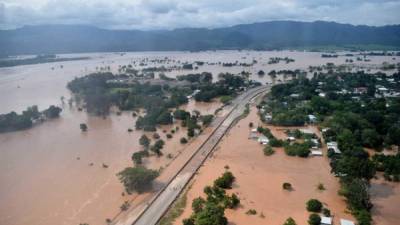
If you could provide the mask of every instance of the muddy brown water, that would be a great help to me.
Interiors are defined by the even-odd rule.
[[[99,71],[101,67],[110,67],[111,71],[116,72],[119,65],[125,65],[145,58],[160,59],[167,57],[175,61],[166,65],[178,65],[177,61],[186,62],[202,61],[211,62],[242,62],[249,63],[257,59],[257,64],[252,67],[223,67],[219,65],[205,65],[194,71],[174,70],[165,74],[172,77],[191,72],[212,72],[216,78],[218,72],[228,72],[237,73],[243,70],[253,73],[250,78],[264,82],[270,82],[268,75],[260,77],[255,74],[261,69],[267,73],[273,69],[305,69],[310,65],[321,65],[328,62],[343,63],[348,56],[331,59],[321,58],[319,53],[282,51],[276,52],[233,51],[209,51],[200,53],[178,52],[142,52],[121,54],[113,53],[73,54],[67,56],[90,56],[90,60],[51,63],[4,68],[0,68],[0,114],[12,111],[20,112],[28,106],[38,105],[41,110],[52,104],[62,106],[63,110],[60,118],[40,124],[29,130],[0,134],[0,224],[15,225],[69,224],[74,225],[81,223],[104,224],[106,218],[113,218],[119,211],[119,207],[125,200],[129,200],[133,196],[122,196],[123,189],[115,174],[125,167],[133,165],[130,159],[132,152],[139,150],[138,139],[142,133],[137,131],[128,134],[127,129],[134,127],[135,120],[128,111],[119,116],[113,114],[106,118],[93,117],[61,103],[60,97],[70,98],[70,94],[66,87],[67,82],[78,76],[82,76],[90,72]],[[217,102],[210,104],[190,102],[185,108],[189,110],[199,109],[203,114],[213,113],[221,104]],[[185,134],[181,131],[176,134],[172,140],[167,141],[165,152],[176,156],[183,148],[179,143],[179,138]],[[171,160],[163,157],[148,159],[147,166],[157,169],[168,164]],[[269,57],[287,57],[296,59],[295,63],[267,65]],[[395,61],[390,57],[369,57],[373,61],[360,63],[371,66],[386,62],[400,61],[398,56]],[[83,133],[78,129],[81,122],[87,123],[89,128],[88,133]],[[145,66],[160,66],[159,64],[149,63]],[[110,167],[102,168],[103,163]]]

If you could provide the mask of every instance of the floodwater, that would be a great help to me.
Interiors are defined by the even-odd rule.
[[[19,112],[32,105],[38,105],[42,110],[52,104],[64,107],[61,118],[46,122],[24,131],[0,134],[0,224],[15,225],[28,225],[56,224],[75,225],[81,223],[104,224],[106,218],[114,218],[119,212],[119,208],[124,201],[130,200],[132,196],[122,196],[123,189],[115,174],[124,168],[132,165],[131,154],[139,150],[138,139],[143,133],[136,131],[128,133],[126,129],[134,127],[135,120],[128,111],[119,116],[113,114],[106,118],[93,117],[61,103],[61,95],[69,100],[70,94],[66,87],[67,82],[76,77],[108,67],[115,73],[119,66],[150,59],[147,63],[140,67],[161,66],[150,60],[167,58],[171,60],[163,65],[168,67],[184,62],[204,61],[212,63],[225,62],[251,63],[254,59],[259,62],[252,67],[223,67],[219,65],[205,65],[194,71],[178,70],[166,71],[167,77],[202,71],[212,72],[216,78],[218,73],[223,72],[239,73],[244,70],[253,73],[250,78],[263,82],[269,82],[269,76],[259,77],[256,73],[261,69],[267,73],[271,70],[292,69],[307,69],[309,65],[317,66],[332,62],[339,64],[344,62],[347,57],[331,58],[321,58],[319,53],[281,51],[277,52],[231,51],[208,51],[195,53],[183,52],[141,52],[121,54],[115,53],[69,54],[64,57],[87,56],[92,58],[87,60],[51,63],[4,68],[0,68],[0,113]],[[182,128],[172,139],[167,141],[165,153],[176,157],[185,148],[179,144],[179,138],[185,134]],[[217,102],[209,104],[190,102],[185,108],[191,111],[195,109],[205,114],[213,113],[221,104]],[[158,158],[153,157],[144,163],[148,166],[156,169],[167,166],[173,160],[166,157]],[[399,62],[400,57],[369,57],[372,61],[360,63],[373,67],[384,62]],[[295,63],[267,65],[269,57],[287,57],[295,59]],[[89,128],[88,133],[82,133],[79,128],[79,123],[87,123]],[[171,127],[165,127],[158,130],[161,135],[163,129],[170,131]],[[103,163],[109,167],[103,168]]]
[[[303,158],[287,156],[282,148],[276,148],[273,156],[263,156],[263,146],[248,137],[250,130],[248,123],[253,122],[256,126],[261,123],[258,117],[256,108],[253,106],[249,115],[233,127],[223,139],[212,156],[199,171],[195,177],[192,185],[187,194],[187,203],[183,214],[175,221],[175,225],[182,225],[182,219],[190,217],[191,211],[191,201],[198,196],[204,196],[203,190],[206,185],[212,185],[212,182],[224,172],[225,166],[229,166],[229,170],[233,173],[236,179],[232,189],[227,193],[236,193],[242,202],[236,210],[226,209],[226,215],[230,224],[247,224],[262,225],[267,224],[276,225],[283,224],[288,217],[292,217],[298,225],[306,225],[309,214],[306,209],[306,202],[312,198],[319,199],[331,212],[334,217],[334,224],[339,224],[339,219],[342,218],[354,220],[350,214],[346,213],[346,205],[344,199],[337,194],[340,187],[338,180],[330,172],[329,160],[325,157],[317,157]],[[274,135],[279,138],[287,138],[283,130],[269,127]],[[282,190],[282,185],[285,181],[292,184],[293,190],[289,191]],[[257,210],[257,215],[247,215],[246,212],[250,209]],[[322,191],[316,190],[319,183],[323,184],[326,190]]]

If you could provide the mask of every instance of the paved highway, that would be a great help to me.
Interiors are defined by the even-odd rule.
[[[149,203],[133,224],[136,225],[156,225],[161,218],[191,179],[218,143],[235,120],[242,115],[248,102],[257,95],[268,90],[270,88],[266,86],[262,86],[250,89],[239,96],[233,101],[231,111],[222,119],[208,138],[179,171],[176,175]]]

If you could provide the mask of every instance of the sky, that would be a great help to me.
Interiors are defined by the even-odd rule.
[[[111,29],[139,29],[143,30],[168,29],[191,27],[201,27],[210,28],[223,27],[241,24],[278,20],[313,21],[317,20],[332,21],[357,25],[369,25],[378,26],[392,24],[400,24],[400,0],[285,0],[0,0],[0,29],[11,29],[27,25],[56,24],[82,24]]]

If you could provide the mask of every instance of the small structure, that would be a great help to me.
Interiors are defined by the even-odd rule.
[[[312,156],[323,156],[323,155],[322,151],[318,150],[312,150],[311,153]]]
[[[309,129],[298,129],[304,134],[310,134],[311,135],[315,133],[311,130]]]
[[[268,114],[267,113],[264,117],[265,121],[270,122],[272,119],[272,115]]]
[[[340,224],[343,225],[354,225],[356,224],[352,221],[344,219],[340,219]]]
[[[308,118],[311,123],[313,123],[317,122],[317,117],[314,115],[310,114],[309,116],[308,114]]]
[[[334,151],[335,154],[341,154],[341,152],[338,147],[337,142],[327,142],[327,150],[330,150]]]
[[[264,136],[260,136],[258,139],[258,142],[264,145],[267,145],[269,143],[269,139],[268,138]]]
[[[320,224],[323,225],[332,225],[332,217],[329,217],[321,216],[321,220]]]
[[[289,141],[295,141],[296,139],[296,138],[292,136],[288,136],[287,139]]]
[[[258,133],[257,128],[253,128],[252,130],[251,128],[251,133]]]

